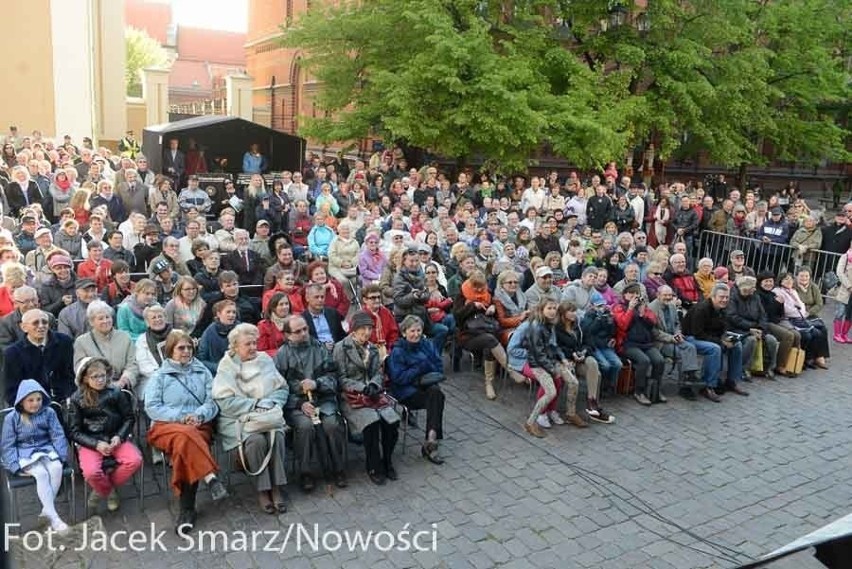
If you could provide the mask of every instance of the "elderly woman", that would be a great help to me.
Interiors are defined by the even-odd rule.
[[[113,324],[113,309],[103,301],[95,300],[88,305],[86,314],[91,331],[78,337],[74,343],[74,363],[76,368],[84,358],[96,357],[106,359],[109,363],[114,375],[109,378],[115,387],[133,389],[136,385],[139,371],[136,361],[136,352],[135,347],[130,337],[126,332],[114,329]]]
[[[88,500],[89,508],[97,508],[102,498],[106,498],[109,512],[119,509],[120,501],[117,489],[129,480],[142,464],[142,455],[133,443],[128,440],[132,433],[135,420],[134,405],[117,386],[109,384],[114,373],[106,358],[88,357],[80,361],[76,373],[77,391],[71,396],[68,409],[70,438],[79,446],[78,457],[84,478],[93,491]],[[106,472],[103,463],[108,456],[115,461],[114,470]]]
[[[388,260],[380,246],[380,237],[374,232],[368,232],[365,238],[364,244],[358,257],[358,264],[362,287],[371,284],[379,283]]]
[[[459,331],[459,344],[465,349],[471,352],[482,352],[484,360],[483,365],[486,397],[490,400],[497,399],[493,387],[497,363],[499,363],[517,383],[526,383],[526,377],[508,366],[506,352],[497,337],[499,326],[495,316],[496,308],[492,303],[484,273],[475,269],[461,287],[461,293],[455,298],[453,310]]]
[[[342,409],[352,432],[363,434],[367,473],[373,483],[381,486],[388,479],[397,481],[398,475],[392,463],[392,456],[398,437],[400,418],[393,408],[391,403],[383,394],[384,376],[377,348],[369,342],[374,323],[370,314],[360,311],[352,315],[350,335],[335,345],[332,358],[339,368],[343,396]]]
[[[284,329],[284,323],[287,317],[290,313],[290,302],[288,296],[282,292],[276,292],[272,296],[268,303],[266,308],[263,313],[263,318],[258,325],[259,336],[258,341],[258,349],[265,352],[270,356],[274,356],[278,349],[285,342]]]
[[[418,316],[408,315],[403,320],[400,326],[402,337],[397,343],[388,362],[388,375],[392,395],[410,409],[426,409],[426,438],[421,449],[421,455],[434,464],[442,464],[443,460],[437,455],[438,440],[443,439],[443,417],[445,397],[438,384],[444,378],[442,359],[431,342],[421,341],[423,336],[423,322]]]
[[[706,257],[698,260],[697,270],[694,274],[695,280],[702,294],[702,298],[710,298],[711,293],[716,281],[715,276],[713,273],[713,259]]]
[[[66,251],[73,260],[82,260],[88,256],[86,244],[79,230],[79,224],[73,219],[67,219],[61,224],[61,228],[56,233],[54,239],[54,245]]]
[[[783,301],[784,315],[789,322],[801,335],[802,346],[805,351],[805,362],[808,367],[823,369],[828,369],[826,358],[830,356],[827,334],[827,330],[821,320],[809,320],[806,308],[794,287],[794,277],[789,273],[779,274],[779,286],[773,292]]]
[[[795,289],[804,305],[808,319],[820,319],[824,305],[824,301],[819,287],[812,281],[810,268],[803,266],[797,270]]]
[[[318,284],[323,286],[326,292],[325,297],[325,306],[334,309],[340,314],[342,318],[345,318],[349,310],[350,302],[346,295],[340,282],[328,276],[326,263],[319,261],[314,261],[307,267],[308,284]]]
[[[161,367],[149,380],[145,393],[145,410],[152,422],[147,437],[147,442],[170,457],[172,468],[171,486],[180,499],[180,510],[175,530],[191,531],[195,524],[197,515],[195,507],[196,495],[199,481],[203,480],[207,483],[215,502],[228,496],[228,492],[216,475],[218,467],[211,450],[213,423],[219,410],[212,396],[213,377],[207,368],[193,356],[194,345],[191,337],[183,331],[173,330],[167,338],[164,351],[166,358]]]
[[[196,326],[204,312],[206,304],[199,294],[199,285],[192,277],[180,277],[175,285],[174,296],[168,302],[165,307],[166,321],[176,329],[182,330],[194,336],[201,334],[196,334]]]
[[[160,367],[164,359],[164,346],[167,338],[173,327],[166,321],[164,308],[157,303],[146,308],[143,312],[146,324],[146,332],[138,337],[135,343],[136,357],[136,362],[139,370],[138,375],[136,391],[139,398],[143,397],[147,381]]]
[[[809,215],[804,218],[803,224],[793,235],[790,240],[790,246],[793,247],[793,257],[796,268],[805,264],[812,264],[816,260],[817,252],[821,248],[822,242],[822,231],[817,225],[817,216]]]
[[[134,286],[132,294],[128,295],[118,307],[116,314],[117,328],[128,333],[134,342],[145,331],[146,327],[143,314],[145,308],[156,302],[157,286],[153,280],[147,279],[142,279]]]
[[[343,221],[338,228],[338,235],[331,243],[328,249],[328,272],[330,276],[346,287],[343,289],[350,300],[355,300],[355,292],[357,284],[359,253],[359,244],[352,236],[352,225],[347,221]]]
[[[220,410],[216,429],[224,450],[239,458],[242,467],[254,480],[261,509],[268,514],[283,514],[287,510],[281,489],[287,482],[285,470],[285,444],[283,410],[289,395],[288,384],[278,372],[271,358],[264,352],[258,350],[258,330],[253,324],[238,324],[228,335],[228,350],[221,360],[213,382],[212,395]],[[265,425],[258,425],[255,431],[250,431],[254,416]],[[271,426],[277,419],[279,424]]]
[[[514,331],[528,316],[530,311],[527,307],[527,300],[523,291],[519,289],[520,281],[520,275],[509,268],[498,275],[494,296],[494,304],[496,311],[496,318],[501,327],[500,340],[504,346],[508,344],[509,338]]]
[[[778,339],[779,345],[777,356],[778,367],[776,371],[780,375],[791,376],[794,371],[786,369],[786,364],[792,347],[801,347],[802,336],[790,323],[785,317],[784,310],[784,299],[779,295],[775,294],[775,279],[773,274],[767,271],[757,275],[757,292],[767,316],[767,331]]]
[[[15,308],[13,298],[13,294],[16,289],[27,284],[27,271],[25,267],[19,263],[13,262],[8,262],[0,266],[0,275],[2,275],[2,285],[0,285],[0,317],[4,316],[14,311]]]
[[[226,299],[216,302],[213,306],[214,321],[205,329],[198,342],[198,358],[212,373],[216,372],[219,362],[228,349],[228,336],[232,329],[236,326],[238,313],[236,303],[231,300]]]

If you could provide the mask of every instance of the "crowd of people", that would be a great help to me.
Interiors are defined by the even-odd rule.
[[[181,501],[177,527],[195,526],[197,489],[203,481],[216,501],[229,495],[218,475],[222,459],[251,475],[264,513],[285,513],[285,451],[294,453],[299,485],[308,493],[321,481],[347,487],[345,448],[349,437],[363,443],[367,476],[376,485],[399,479],[393,461],[401,424],[414,409],[426,410],[421,456],[433,464],[442,465],[444,353],[456,373],[467,351],[481,364],[485,399],[495,400],[498,373],[538,390],[522,429],[538,438],[557,425],[613,424],[615,417],[601,406],[622,377],[638,405],[667,402],[662,384],[667,365],[675,366],[681,396],[721,402],[723,392],[744,396],[754,373],[770,380],[800,374],[799,353],[807,368],[828,369],[830,342],[848,343],[852,319],[852,203],[823,227],[792,187],[776,192],[730,188],[720,179],[709,193],[700,182],[664,184],[653,189],[618,173],[614,163],[584,179],[575,171],[494,179],[487,173],[459,172],[453,181],[433,163],[411,169],[399,151],[378,152],[369,161],[310,158],[302,171],[277,173],[270,187],[262,175],[263,157],[256,144],[246,156],[251,181],[244,187],[226,182],[224,200],[181,167],[186,161],[175,139],[163,153],[164,172],[153,172],[129,133],[123,154],[33,136],[7,138],[0,154],[0,185],[5,216],[0,241],[0,339],[4,393],[9,407],[2,430],[2,464],[11,474],[34,476],[44,515],[56,530],[66,529],[53,504],[64,464],[74,455],[91,490],[88,507],[120,508],[118,488],[132,478],[142,461],[142,442],[151,448],[153,461],[171,463],[171,488]],[[824,298],[807,263],[821,250],[837,254],[833,335],[821,318]],[[767,270],[761,247],[789,245],[791,263],[779,274]],[[698,246],[704,230],[726,238],[709,254]]]

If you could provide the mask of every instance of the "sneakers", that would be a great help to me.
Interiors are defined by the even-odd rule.
[[[225,498],[229,495],[227,490],[220,480],[216,477],[215,477],[209,481],[208,486],[210,490],[212,499],[213,501],[217,501],[221,500]]]
[[[577,413],[572,415],[566,415],[565,420],[569,423],[579,428],[584,428],[588,426],[588,423],[581,418]]]
[[[540,414],[536,420],[536,424],[540,427],[546,429],[550,429],[552,426],[551,422],[547,414]]]
[[[155,447],[151,447],[152,461],[154,465],[163,463],[164,459],[164,455],[162,451]]]
[[[589,420],[595,422],[607,424],[610,424],[614,422],[614,416],[610,415],[600,407],[596,399],[587,399],[586,414]]]
[[[50,526],[52,530],[57,533],[64,534],[70,532],[70,527],[60,518],[57,516],[50,520]]]
[[[634,393],[634,399],[640,404],[645,406],[649,406],[653,404],[652,403],[644,393]]]
[[[559,425],[564,425],[565,421],[562,418],[557,411],[553,410],[548,413],[547,416],[550,420],[552,424]]]
[[[547,435],[541,429],[536,422],[531,423],[524,423],[524,430],[529,434],[535,437],[539,438],[543,438]]]
[[[118,510],[120,503],[120,499],[116,489],[113,489],[107,499],[107,506],[108,510],[112,512]]]

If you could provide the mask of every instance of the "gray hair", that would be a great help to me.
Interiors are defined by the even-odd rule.
[[[248,233],[250,232],[245,229],[239,228],[234,230],[234,236],[235,238],[239,237],[244,236],[248,238],[250,234]]]
[[[686,261],[686,259],[684,255],[679,253],[677,253],[672,255],[669,259],[669,263],[673,265],[675,261]]]
[[[674,292],[672,288],[670,286],[666,285],[661,285],[657,290],[657,296],[664,293],[672,293]]]
[[[728,285],[722,282],[717,282],[713,287],[711,291],[711,297],[715,297],[718,293],[723,292],[730,292]]]
[[[229,333],[227,338],[229,343],[228,350],[232,355],[235,352],[237,344],[240,340],[246,337],[257,339],[259,337],[259,333],[258,329],[255,325],[247,323],[239,323]]]
[[[404,333],[410,328],[417,326],[419,326],[422,330],[423,326],[423,320],[419,317],[415,315],[409,314],[402,321],[399,326],[400,331]]]
[[[19,301],[23,298],[33,296],[37,298],[37,290],[32,287],[27,285],[23,285],[15,289],[12,295],[13,300],[19,300]]]
[[[179,244],[179,240],[176,238],[172,236],[167,236],[163,241],[163,247],[174,244]]]
[[[698,262],[698,266],[700,266],[708,263],[710,264],[711,268],[715,265],[712,259],[708,257],[703,257],[705,258],[701,258]]]
[[[101,300],[94,300],[87,306],[86,312],[87,320],[91,322],[98,316],[102,314],[107,314],[112,318],[114,315],[114,309],[107,303]]]
[[[757,285],[757,279],[754,277],[746,275],[738,276],[735,282],[736,282],[737,287],[741,289],[755,289]]]
[[[163,306],[157,303],[155,303],[146,307],[143,311],[143,318],[147,320],[150,315],[156,312],[166,312]]]

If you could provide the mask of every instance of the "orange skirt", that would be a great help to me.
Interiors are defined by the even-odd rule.
[[[212,472],[218,472],[218,466],[211,453],[212,431],[212,423],[206,423],[197,427],[180,423],[162,422],[154,422],[148,432],[147,439],[149,444],[163,451],[171,459],[172,475],[171,484],[175,495],[179,496],[181,492],[181,485],[185,483],[190,484],[196,483]]]

